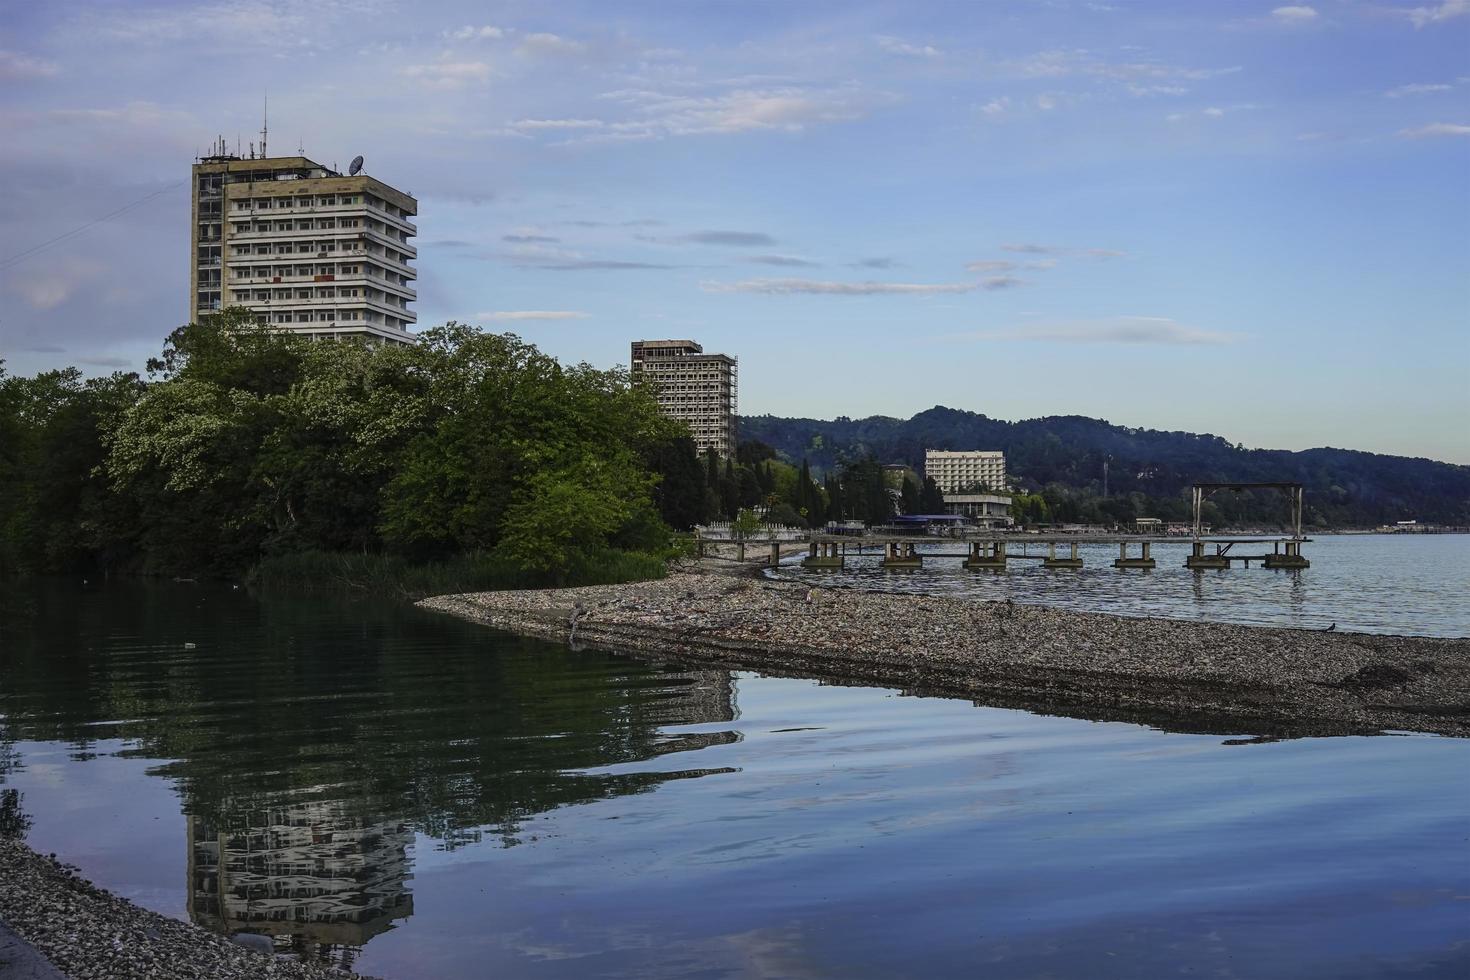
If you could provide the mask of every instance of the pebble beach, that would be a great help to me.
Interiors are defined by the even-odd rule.
[[[343,980],[357,975],[319,967],[249,947],[196,926],[149,911],[89,883],[74,870],[50,856],[39,855],[20,841],[0,839],[0,976],[40,980],[226,980]],[[259,936],[256,946],[269,946],[269,940]]]
[[[900,688],[911,694],[966,697],[979,703],[1099,719],[1132,721],[1180,731],[1209,731],[1279,736],[1407,731],[1470,736],[1470,640],[1272,628],[1085,613],[1007,602],[818,588],[761,578],[751,569],[708,560],[661,580],[612,586],[440,596],[419,605],[524,635],[683,662]]]

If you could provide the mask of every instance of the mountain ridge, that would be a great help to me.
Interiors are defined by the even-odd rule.
[[[744,415],[740,421],[741,439],[763,441],[794,464],[805,458],[819,471],[831,471],[845,461],[871,455],[886,463],[903,463],[922,472],[925,449],[997,449],[1006,453],[1008,471],[1019,488],[1035,492],[1052,484],[1076,490],[1102,492],[1103,464],[1107,460],[1109,496],[1139,494],[1155,500],[1176,498],[1195,482],[1301,482],[1318,523],[1337,526],[1370,526],[1404,520],[1455,525],[1470,525],[1470,466],[1417,457],[1399,456],[1325,446],[1301,450],[1249,449],[1215,434],[1127,427],[1080,415],[1046,416],[1012,422],[938,404],[907,419],[878,415],[856,420],[843,415],[830,420]]]

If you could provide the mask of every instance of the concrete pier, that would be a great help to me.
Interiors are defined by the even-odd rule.
[[[1056,552],[1056,541],[1048,542],[1048,554],[1043,563],[1043,567],[1054,569],[1079,569],[1083,567],[1083,563],[1079,555],[1077,541],[1070,542],[1070,556],[1065,558],[1058,558]]]
[[[1274,542],[1274,549],[1272,554],[1263,556],[1263,567],[1277,569],[1302,569],[1310,567],[1310,561],[1301,555],[1300,541]],[[1285,551],[1280,550],[1285,545]]]
[[[885,543],[885,554],[879,565],[886,569],[917,569],[922,567],[922,557],[917,553],[916,542],[891,540]]]
[[[1114,568],[1129,568],[1152,569],[1156,567],[1156,560],[1150,556],[1150,542],[1142,542],[1141,546],[1142,552],[1141,557],[1128,557],[1128,542],[1124,541],[1119,544],[1119,558],[1112,563]]]
[[[969,570],[1005,571],[1007,565],[1006,541],[972,541],[970,545],[969,554],[963,563],[963,567]]]
[[[810,542],[808,556],[801,561],[804,568],[842,569],[844,563],[844,556],[840,548],[845,550],[845,544],[831,540],[819,540],[815,538]]]

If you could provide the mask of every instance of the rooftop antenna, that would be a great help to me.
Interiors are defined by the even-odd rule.
[[[360,155],[354,157],[349,167],[349,176],[355,176],[361,171],[363,164],[363,157]]]
[[[267,156],[266,148],[267,144],[268,124],[268,93],[264,95],[263,112],[263,120],[261,134],[261,154],[262,158]]]
[[[299,136],[298,139],[298,155],[304,156],[304,142],[303,138]]]

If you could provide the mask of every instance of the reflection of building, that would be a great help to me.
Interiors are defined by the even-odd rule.
[[[417,338],[407,329],[417,320],[413,311],[416,249],[408,242],[415,234],[416,199],[365,174],[344,175],[304,157],[239,157],[218,146],[193,166],[190,319],[231,306],[247,306],[259,320],[275,328],[317,338],[335,339],[345,336],[408,344]]]
[[[1001,490],[1007,486],[1004,453],[999,451],[950,451],[929,449],[925,454],[925,475],[934,479],[942,492],[946,495],[975,490],[981,487],[992,490]]]
[[[737,383],[737,359],[724,354],[704,353],[702,346],[690,340],[644,340],[631,343],[631,373],[646,377],[655,383],[659,405],[664,414],[688,424],[699,452],[714,449],[722,458],[733,455],[736,447]]]
[[[411,876],[407,849],[414,835],[407,825],[395,822],[372,822],[350,815],[342,802],[307,802],[243,814],[227,827],[214,827],[201,817],[188,817],[189,913],[194,922],[225,934],[245,932],[270,936],[317,959],[327,952],[319,947],[345,947],[344,956],[350,962],[352,951],[412,912],[412,897],[404,885]]]

